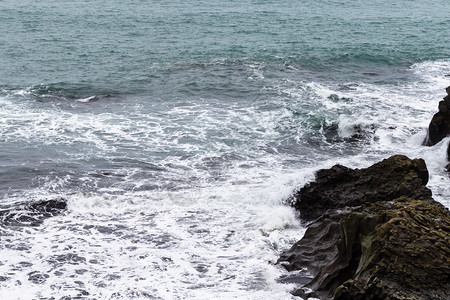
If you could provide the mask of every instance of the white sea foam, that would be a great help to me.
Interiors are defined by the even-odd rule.
[[[337,122],[339,136],[346,138],[352,136],[356,131],[369,132],[370,144],[364,146],[359,154],[347,157],[341,156],[336,158],[341,163],[356,167],[366,167],[375,162],[394,154],[404,154],[412,158],[422,157],[426,160],[430,175],[430,181],[428,185],[433,191],[435,198],[449,207],[448,194],[444,187],[444,182],[448,184],[449,178],[444,172],[444,167],[447,163],[446,152],[447,139],[432,147],[426,147],[422,145],[426,135],[426,131],[433,114],[437,112],[437,104],[445,95],[445,89],[449,84],[450,63],[448,60],[425,62],[416,64],[411,67],[411,71],[419,79],[407,85],[385,84],[370,84],[358,82],[352,82],[345,84],[345,88],[341,88],[342,84],[326,84],[315,82],[305,83],[306,89],[295,90],[291,88],[282,90],[300,102],[306,95],[312,99],[316,99],[316,105],[314,114],[326,116],[328,123]]]
[[[99,99],[95,96],[90,96],[90,97],[78,99],[77,101],[79,102],[86,103],[91,102]]]
[[[414,64],[411,68],[423,81],[418,83],[422,89],[421,91],[425,92],[426,91],[431,92],[436,89],[437,86],[440,89],[447,87],[449,85],[450,77],[449,79],[450,71],[450,60],[441,60],[437,61],[428,61]]]
[[[93,196],[73,195],[69,197],[69,210],[67,215],[49,219],[39,228],[14,233],[14,245],[27,244],[26,250],[8,253],[14,258],[0,266],[2,273],[8,274],[8,290],[2,296],[6,297],[18,289],[25,289],[28,293],[23,298],[31,297],[74,296],[89,293],[88,297],[103,298],[139,298],[148,295],[165,299],[179,299],[183,298],[202,299],[207,294],[215,292],[218,298],[267,299],[290,298],[289,291],[294,286],[275,283],[276,279],[284,272],[281,267],[273,264],[281,251],[301,237],[302,230],[291,208],[279,206],[276,200],[260,191],[246,189],[244,185],[231,190],[230,186],[212,185],[187,207],[174,201],[163,192],[155,193],[130,193],[120,196]],[[281,194],[288,194],[292,187],[288,184],[279,190]]]
[[[28,118],[30,123],[9,137],[17,141],[30,140],[37,144],[65,146],[83,143],[95,146],[77,159],[111,156],[120,148],[144,145],[165,151],[178,148],[182,153],[199,153],[188,159],[167,155],[159,165],[173,166],[167,180],[180,182],[174,190],[163,188],[150,191],[133,191],[149,183],[148,178],[135,178],[139,168],[127,167],[99,177],[119,176],[123,181],[82,194],[60,195],[70,200],[67,214],[49,219],[40,227],[22,230],[6,229],[13,237],[2,250],[2,255],[14,257],[0,266],[1,273],[6,275],[0,297],[7,299],[23,290],[22,299],[60,297],[64,296],[120,299],[143,298],[148,295],[165,299],[202,299],[213,292],[220,299],[238,298],[243,299],[289,299],[292,285],[279,284],[275,281],[285,270],[273,264],[282,250],[287,248],[300,237],[302,230],[292,209],[282,206],[283,198],[288,197],[297,184],[310,175],[312,171],[286,171],[272,156],[226,162],[221,156],[237,147],[234,143],[246,138],[246,134],[264,138],[277,135],[273,113],[264,113],[258,118],[254,109],[234,111],[227,114],[229,120],[218,120],[213,114],[226,112],[202,109],[197,106],[173,109],[168,112],[169,122],[182,122],[186,117],[195,116],[200,123],[186,122],[186,127],[171,129],[164,119],[157,121],[140,116],[137,125],[119,115],[109,113],[95,114],[55,113],[51,110],[35,108],[31,109],[25,104],[14,111],[17,118]],[[42,177],[43,184],[28,194],[52,196],[70,182],[71,176],[61,177]],[[223,135],[211,131],[220,124],[228,131],[222,136],[231,142],[208,144],[209,152],[205,152],[202,145],[188,144],[183,141],[186,135],[196,134],[196,139],[211,143],[211,134]],[[79,180],[95,187],[97,178],[88,174]],[[221,166],[225,161],[224,168],[220,168],[220,173],[211,174],[208,164]],[[189,185],[180,180],[184,176],[197,178]],[[248,154],[256,150],[249,142]],[[163,175],[157,180],[166,181]]]
[[[340,115],[338,119],[338,132],[340,136],[344,138],[348,138],[356,134],[360,131],[363,133],[366,130],[372,131],[375,126],[376,122],[372,121],[372,117],[362,115],[355,118],[347,115]]]
[[[20,294],[23,299],[71,296],[88,298],[125,299],[152,297],[166,299],[203,299],[212,295],[219,299],[289,299],[294,285],[277,283],[277,278],[286,271],[274,263],[281,253],[302,237],[304,232],[293,209],[284,205],[293,191],[313,179],[315,170],[339,163],[352,167],[365,167],[396,153],[425,158],[430,174],[429,185],[435,198],[449,207],[448,177],[444,170],[448,138],[433,147],[421,146],[429,120],[437,110],[437,101],[443,96],[445,84],[441,77],[450,71],[448,61],[415,64],[410,70],[419,80],[403,86],[393,84],[377,85],[350,81],[344,89],[341,84],[282,80],[265,89],[276,92],[263,103],[241,104],[199,99],[183,104],[179,102],[156,111],[146,111],[139,103],[118,109],[85,109],[93,105],[102,104],[100,100],[90,104],[77,103],[64,106],[30,101],[26,90],[0,97],[0,131],[2,138],[12,144],[31,144],[44,151],[53,151],[54,156],[41,163],[41,156],[30,156],[26,164],[67,164],[67,169],[79,167],[78,173],[51,171],[36,178],[37,185],[4,201],[11,203],[61,196],[69,200],[66,214],[47,219],[40,227],[5,228],[1,256],[0,272],[6,281],[1,282],[0,299],[10,299]],[[253,80],[264,80],[264,66],[249,64]],[[356,131],[371,133],[355,143],[339,140],[353,136]]]

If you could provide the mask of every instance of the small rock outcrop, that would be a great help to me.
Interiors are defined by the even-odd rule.
[[[308,227],[303,238],[282,254],[278,262],[289,271],[296,271],[296,275],[288,279],[294,283],[293,277],[302,287],[292,293],[305,299],[311,297],[323,299],[345,300],[354,299],[358,300],[369,299],[376,300],[389,299],[393,300],[416,299],[450,299],[450,213],[443,205],[432,199],[430,190],[425,186],[428,180],[428,173],[425,163],[422,159],[411,159],[401,155],[395,155],[368,168],[355,170],[339,165],[317,172],[316,181],[307,185],[297,193],[294,205],[305,220],[314,220]]]
[[[432,146],[440,142],[441,140],[450,135],[450,86],[446,88],[447,96],[443,100],[439,102],[438,108],[439,110],[433,117],[429,125],[427,136],[423,144],[427,146]]]
[[[382,161],[366,169],[351,169],[341,165],[336,165],[329,169],[325,169],[317,171],[315,181],[308,184],[299,190],[294,196],[294,201],[293,206],[300,211],[300,216],[303,220],[310,221],[319,217],[329,209],[343,208],[347,206],[355,206],[370,202],[383,201],[392,200],[401,196],[407,196],[416,199],[426,200],[431,199],[431,191],[425,186],[428,181],[429,174],[423,159],[411,159],[402,155],[396,155]]]
[[[67,207],[67,200],[66,200],[62,198],[56,198],[58,199],[46,200],[40,201],[29,204],[28,206],[30,210],[44,214],[48,216],[59,214],[63,209],[64,211]]]
[[[7,226],[38,226],[47,218],[63,213],[67,207],[67,200],[63,198],[55,198],[57,199],[45,200],[23,204],[9,206],[0,208],[0,225]]]

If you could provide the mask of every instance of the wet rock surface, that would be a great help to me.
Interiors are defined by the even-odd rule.
[[[450,135],[450,87],[446,87],[447,96],[443,100],[439,102],[438,109],[439,110],[433,117],[429,125],[428,130],[427,136],[423,144],[427,146],[432,146],[440,142],[441,140]]]
[[[4,226],[38,226],[47,218],[63,213],[67,207],[67,200],[63,198],[55,198],[57,199],[46,200],[9,206],[0,208],[0,224]]]
[[[425,164],[422,160],[412,160],[403,156],[394,156],[366,169],[354,170],[341,166],[318,172],[316,181],[307,186],[311,203],[314,196],[318,196],[317,201],[325,201],[326,205],[318,206],[322,210],[336,204],[340,208],[328,209],[308,227],[303,238],[280,256],[279,262],[289,271],[300,272],[296,280],[302,287],[292,293],[306,299],[310,297],[327,299],[450,299],[450,217],[448,209],[432,199],[430,191],[425,187],[428,177]],[[340,201],[329,202],[326,197],[336,197]],[[390,185],[380,179],[394,180]],[[305,269],[309,270],[302,277],[300,271]],[[352,201],[344,201],[348,196]]]
[[[448,211],[432,203],[406,198],[400,198],[392,203],[386,202],[378,202],[354,211],[343,219],[341,227],[343,234],[346,238],[344,244],[346,249],[350,247],[362,249],[360,258],[352,260],[359,263],[349,267],[357,268],[355,274],[348,280],[336,288],[333,299],[450,299],[450,219]]]
[[[317,171],[315,181],[308,184],[299,190],[294,196],[294,201],[293,206],[300,211],[300,216],[303,220],[310,221],[319,217],[329,209],[343,208],[347,206],[355,206],[370,202],[391,200],[403,196],[408,196],[416,199],[427,200],[431,200],[431,192],[426,186],[429,177],[427,168],[423,159],[411,159],[402,155],[396,155],[382,161],[366,169],[351,169],[341,165],[336,165],[329,169],[325,169]]]

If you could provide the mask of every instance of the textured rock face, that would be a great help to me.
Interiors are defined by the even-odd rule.
[[[295,195],[294,207],[300,211],[301,218],[305,220],[313,220],[319,217],[328,209],[342,208],[348,206],[357,206],[368,202],[387,201],[403,196],[407,196],[415,199],[424,200],[431,200],[431,191],[425,186],[428,181],[428,172],[424,160],[420,159],[410,159],[406,156],[396,155],[382,161],[366,169],[352,169],[339,165],[335,165],[331,169],[319,170],[316,174],[316,180],[302,188]]]
[[[313,289],[315,297],[341,299],[399,299],[450,299],[450,217],[447,210],[433,201],[414,200],[406,197],[401,197],[390,201],[381,201],[353,209],[349,212],[334,210],[330,211],[312,223],[307,230],[302,240],[298,242],[288,251],[283,254],[279,261],[290,271],[307,267],[314,277],[305,287]],[[304,295],[300,290],[293,294]]]
[[[296,243],[287,251],[283,253],[278,261],[289,271],[294,271],[301,270],[306,267],[308,271],[313,277],[312,279],[306,275],[298,280],[302,282],[307,282],[306,287],[316,291],[316,293],[308,296],[321,297],[317,294],[327,297],[341,282],[337,281],[337,277],[342,276],[350,264],[353,255],[343,255],[350,248],[344,249],[340,244],[341,235],[340,220],[345,216],[348,211],[338,210],[331,210],[310,224],[302,239]],[[306,299],[306,295],[299,290],[293,293]],[[350,276],[345,276],[346,280]]]
[[[448,211],[433,203],[405,198],[400,198],[392,203],[386,202],[379,202],[355,211],[342,220],[341,225],[343,235],[347,241],[353,241],[353,247],[360,247],[361,253],[356,273],[335,290],[334,299],[425,299],[450,299],[450,217]],[[359,223],[359,230],[354,229],[355,222]],[[345,241],[344,245],[348,247],[349,243]]]

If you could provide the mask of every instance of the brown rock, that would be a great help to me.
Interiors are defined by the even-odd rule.
[[[314,278],[303,287],[311,289],[323,299],[347,300],[380,299],[450,299],[450,220],[449,211],[434,201],[413,200],[405,197],[401,197],[390,201],[383,201],[367,204],[348,212],[332,210],[312,223],[301,240],[282,255],[279,261],[290,271],[307,267]],[[300,295],[306,293],[296,290],[293,294]]]
[[[342,220],[341,227],[345,237],[349,240],[348,236],[361,234],[360,238],[355,236],[353,247],[360,245],[361,253],[356,272],[352,277],[337,288],[334,293],[334,300],[353,299],[351,300],[377,299],[450,299],[450,217],[448,211],[433,203],[405,198],[400,198],[392,203],[382,202],[372,204],[355,211]],[[358,222],[359,232],[353,228]]]

